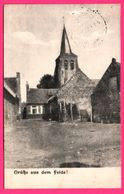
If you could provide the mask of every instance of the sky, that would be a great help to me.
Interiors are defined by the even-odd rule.
[[[30,87],[35,88],[43,74],[54,74],[55,64],[55,60],[60,53],[60,48],[63,25],[64,22],[70,42],[72,52],[78,55],[78,63],[81,70],[91,79],[100,79],[111,62],[113,56],[120,63],[120,4],[106,4],[88,5],[84,4],[78,5],[31,5],[25,4],[27,5],[5,5],[4,8],[4,77],[14,77],[17,71],[21,73],[21,87],[22,101],[25,101],[26,97],[26,89],[25,85],[27,80]]]

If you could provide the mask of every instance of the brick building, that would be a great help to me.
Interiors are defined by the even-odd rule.
[[[98,122],[113,123],[119,123],[120,121],[120,63],[116,62],[117,61],[113,58],[111,63],[110,65],[104,74],[94,90],[91,98],[92,100],[92,117],[94,122]]]

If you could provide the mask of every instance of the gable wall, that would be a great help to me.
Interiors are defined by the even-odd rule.
[[[5,88],[4,91],[4,118],[5,128],[7,125],[7,128],[12,125],[13,125],[13,122],[17,120],[18,116],[19,106],[19,102],[18,98],[14,98]]]
[[[92,111],[93,121],[96,122],[105,122],[107,123],[120,122],[120,71],[119,66],[115,64],[111,64],[108,69],[105,73],[95,89],[91,98],[92,102]]]

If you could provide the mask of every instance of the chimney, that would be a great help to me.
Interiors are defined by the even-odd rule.
[[[21,84],[20,79],[20,72],[17,72],[16,75],[16,79],[17,89],[16,94],[18,98],[19,102],[18,100],[19,105],[18,103],[19,106],[18,111],[18,117],[20,117],[21,111],[21,91],[20,87],[21,89],[20,84]]]
[[[28,93],[29,89],[29,85],[27,81],[26,82],[26,103],[27,101]]]
[[[17,87],[17,91],[16,92],[17,96],[21,102],[21,97],[20,84],[20,72],[17,72],[16,75],[16,79]]]
[[[114,58],[112,58],[112,63],[116,63],[116,59]]]

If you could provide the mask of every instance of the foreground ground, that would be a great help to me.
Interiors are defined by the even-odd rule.
[[[82,166],[96,166],[100,167],[111,166],[120,166],[120,124],[103,124],[81,123],[63,123],[49,122],[45,122],[38,120],[21,120],[14,124],[14,127],[11,129],[5,128],[4,138],[5,140],[5,168],[43,168],[60,167],[64,163],[69,163],[78,162],[82,163]]]

